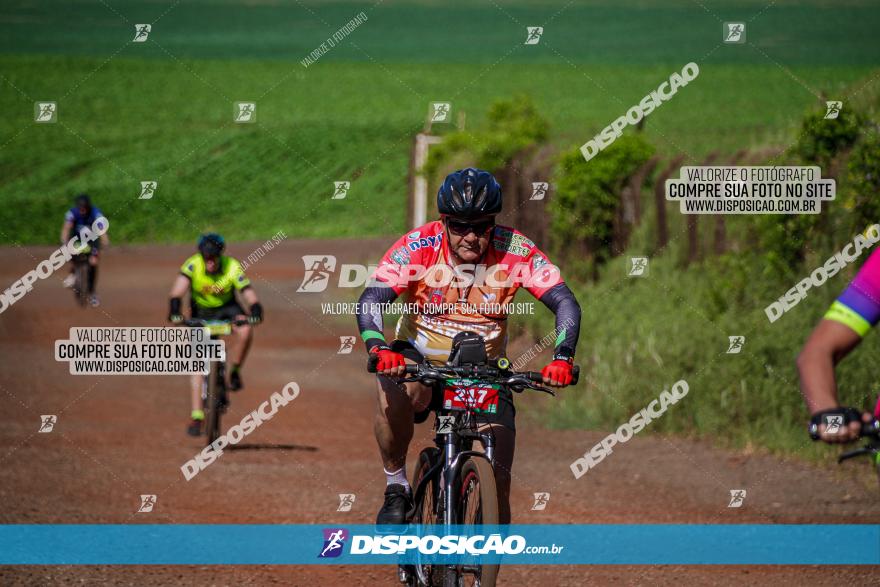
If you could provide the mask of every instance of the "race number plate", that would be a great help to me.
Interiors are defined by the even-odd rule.
[[[482,413],[497,413],[498,405],[498,397],[500,386],[496,384],[489,384],[466,378],[454,379],[446,379],[444,388],[443,409],[457,411],[474,411]]]

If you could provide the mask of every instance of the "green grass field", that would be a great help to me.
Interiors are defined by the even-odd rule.
[[[422,127],[430,101],[448,101],[467,114],[467,129],[479,128],[490,102],[519,93],[529,94],[552,125],[552,141],[560,146],[580,145],[690,60],[700,63],[701,76],[648,118],[647,134],[663,154],[682,152],[698,157],[714,150],[732,153],[744,147],[789,144],[802,113],[818,103],[813,91],[835,96],[867,77],[880,60],[880,48],[874,41],[880,13],[868,3],[777,4],[765,10],[764,2],[723,3],[708,12],[693,3],[606,2],[567,6],[565,2],[517,2],[503,6],[423,1],[371,3],[158,3],[150,2],[5,4],[0,10],[0,105],[6,114],[0,124],[0,242],[53,243],[72,194],[88,190],[110,218],[114,240],[130,242],[188,241],[207,228],[223,231],[230,239],[264,239],[281,228],[292,237],[327,237],[402,233],[412,136]],[[299,61],[334,31],[363,10],[369,19],[314,65],[304,68]],[[720,45],[721,20],[747,20],[749,45]],[[34,124],[33,102],[58,101],[58,124]],[[234,101],[256,101],[257,123],[246,125],[232,123]],[[151,200],[137,200],[141,180],[159,180],[157,195]],[[154,23],[147,43],[131,43],[135,23]],[[334,180],[352,180],[347,200],[330,200]],[[525,25],[546,27],[540,44],[525,47]]]

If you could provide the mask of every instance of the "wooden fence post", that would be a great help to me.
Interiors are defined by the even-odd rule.
[[[657,212],[657,250],[662,251],[668,244],[669,236],[666,212],[665,183],[675,169],[680,166],[685,157],[685,154],[679,154],[669,162],[667,166],[658,176],[654,186],[655,204]]]

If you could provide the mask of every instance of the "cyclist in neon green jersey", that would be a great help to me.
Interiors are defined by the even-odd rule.
[[[199,238],[198,253],[187,259],[180,268],[180,273],[171,290],[169,321],[178,325],[185,320],[181,310],[183,296],[189,291],[191,300],[192,317],[207,320],[247,320],[253,325],[263,320],[263,310],[255,291],[242,269],[240,262],[234,258],[222,255],[225,245],[224,237],[210,232]],[[243,387],[240,371],[252,341],[252,326],[248,325],[233,325],[234,348],[230,349],[227,356],[232,360],[229,372],[229,388],[235,392]],[[191,388],[192,410],[188,433],[194,436],[200,435],[204,416],[201,394],[201,376],[193,375]],[[235,292],[239,293],[250,309],[249,316],[236,299]]]

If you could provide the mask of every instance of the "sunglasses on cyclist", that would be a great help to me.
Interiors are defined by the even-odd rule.
[[[451,232],[459,236],[465,236],[472,232],[477,236],[481,236],[489,232],[495,225],[494,220],[488,220],[476,223],[472,223],[468,222],[451,219],[446,219],[446,224]]]

